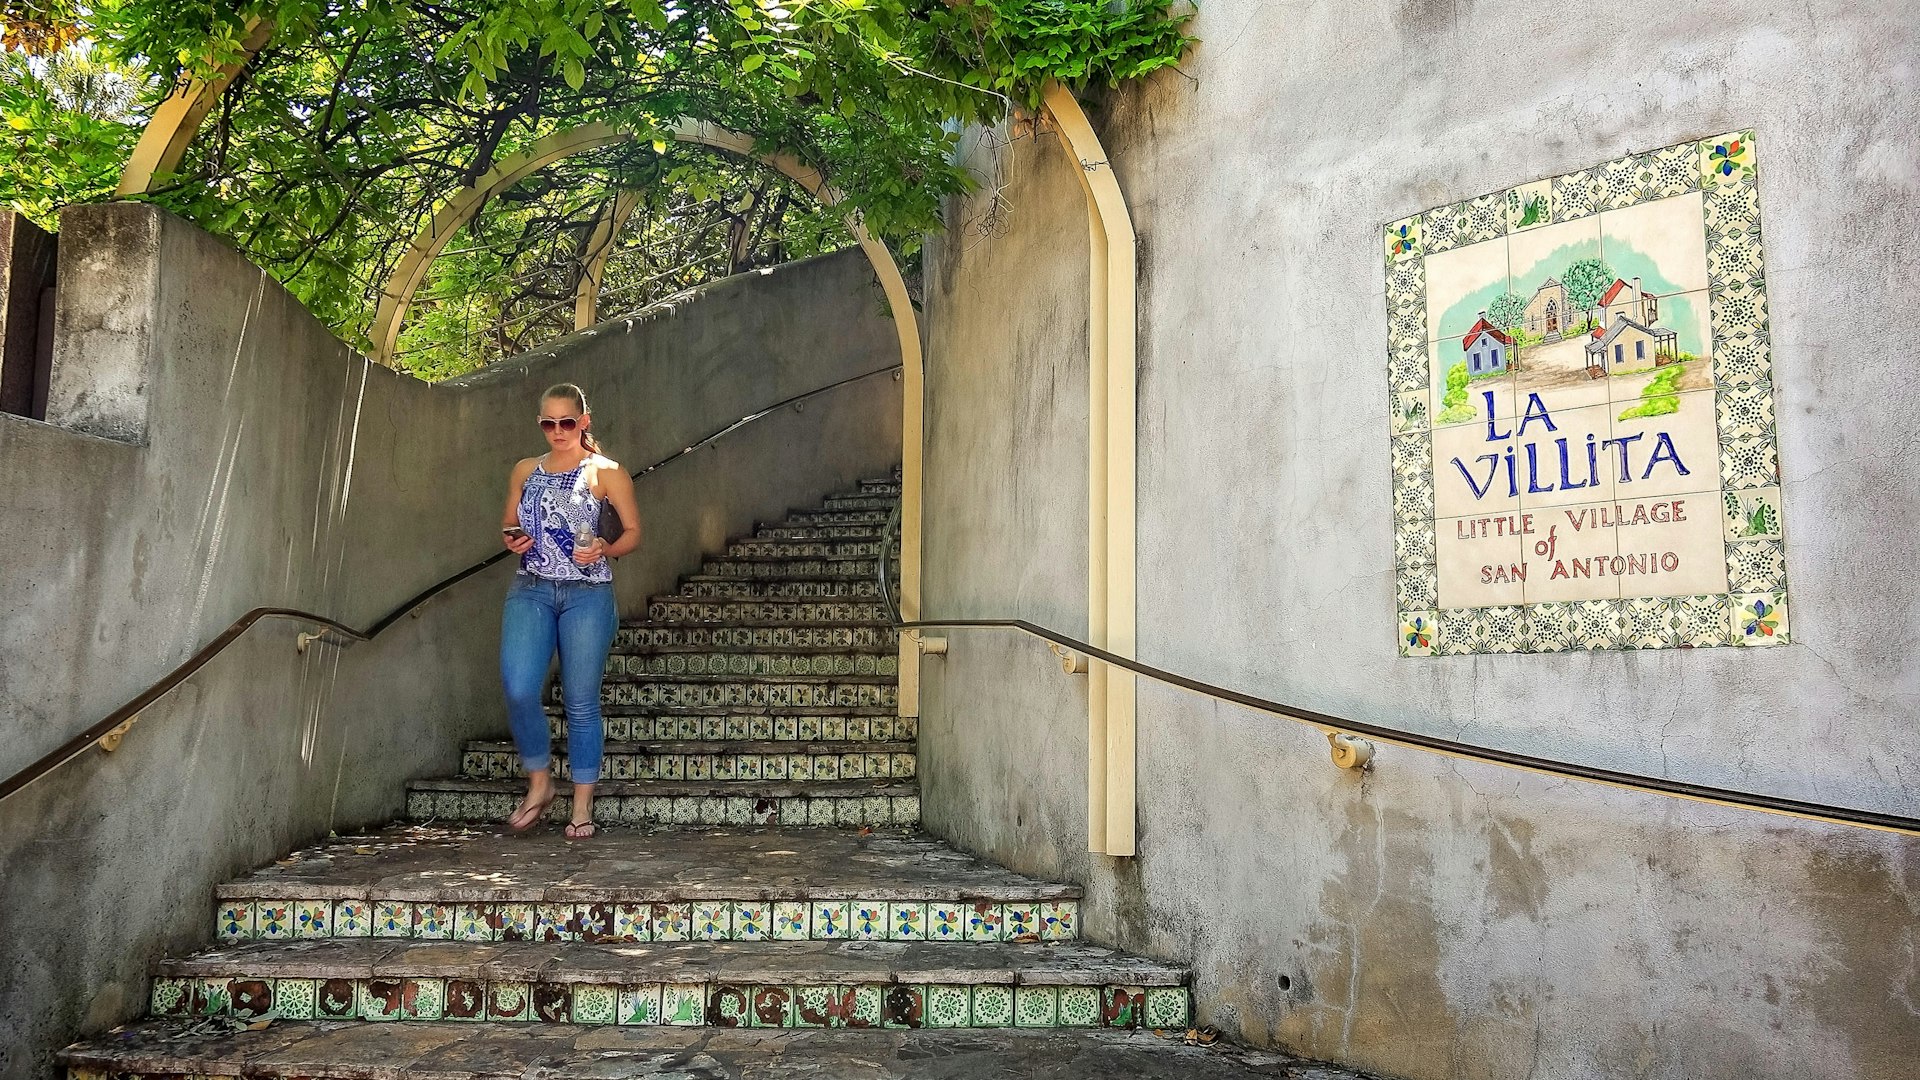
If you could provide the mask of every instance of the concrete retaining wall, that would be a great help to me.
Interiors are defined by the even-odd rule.
[[[603,443],[629,468],[656,461],[760,407],[849,376],[897,365],[897,348],[864,259],[855,251],[714,284],[675,309],[593,330],[460,383],[430,386],[356,358],[269,279],[205,233],[145,206],[73,208],[63,218],[50,424],[0,414],[0,691],[0,774],[10,774],[131,698],[254,605],[301,607],[363,627],[418,591],[495,551],[508,465],[545,448],[534,423],[541,388],[564,379],[587,387]],[[372,644],[294,652],[295,623],[264,623],[144,716],[115,754],[89,753],[0,807],[0,1078],[49,1075],[52,1049],[139,1012],[150,959],[204,945],[212,935],[212,886],[307,841],[397,816],[406,778],[454,771],[462,739],[505,733],[496,672],[498,605],[509,563],[436,599]],[[648,540],[616,569],[625,613],[636,614],[707,546],[899,461],[899,387],[884,373],[769,418],[643,481],[637,490]]]
[[[1211,0],[1194,26],[1203,40],[1184,71],[1115,97],[1096,120],[1140,228],[1139,655],[1149,663],[1326,712],[1596,765],[1893,812],[1920,815],[1920,664],[1915,658],[1920,471],[1912,430],[1920,389],[1903,336],[1863,329],[1872,298],[1905,295],[1904,261],[1888,238],[1920,211],[1920,100],[1910,62],[1920,27],[1900,6],[1627,2],[1597,22],[1518,2],[1305,5]],[[954,631],[951,655],[926,663],[921,775],[928,826],[1018,870],[1085,881],[1091,936],[1194,965],[1200,1020],[1242,1038],[1412,1078],[1902,1078],[1920,1061],[1920,842],[1637,796],[1388,749],[1366,776],[1336,771],[1317,732],[1142,682],[1139,709],[1139,858],[1117,862],[1084,853],[1085,680],[1066,678],[1041,646],[1002,633]],[[1395,654],[1381,225],[1402,215],[1638,151],[1751,125],[1766,146],[1761,179],[1795,640],[1789,648],[1401,659]],[[1002,152],[1012,223],[991,238],[966,228],[983,203],[952,206],[948,237],[928,253],[927,618],[1021,616],[1074,634],[1085,630],[1085,205],[1066,157],[1050,135]]]

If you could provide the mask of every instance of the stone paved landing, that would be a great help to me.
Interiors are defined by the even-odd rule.
[[[740,899],[1019,900],[1076,899],[1078,887],[1034,880],[976,859],[915,830],[885,829],[870,832],[765,827],[664,830],[609,828],[588,842],[563,842],[548,828],[523,836],[502,835],[496,830],[423,825],[396,827],[307,849],[216,890],[220,899],[392,899],[418,901],[645,902]]]
[[[497,1024],[276,1023],[264,1030],[181,1036],[185,1023],[148,1022],[125,1027],[62,1052],[75,1080],[103,1080],[108,1073],[130,1080],[171,1075],[350,1080],[559,1080],[565,1076],[620,1080],[647,1077],[699,1080],[983,1080],[1365,1080],[1363,1074],[1281,1055],[1223,1046],[1195,1047],[1147,1032],[1089,1030],[847,1031],[808,1032],[686,1028],[607,1028]]]

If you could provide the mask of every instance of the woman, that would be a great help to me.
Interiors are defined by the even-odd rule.
[[[539,821],[557,795],[551,772],[551,740],[541,697],[548,666],[558,646],[574,797],[566,837],[581,840],[598,831],[592,815],[593,788],[600,772],[604,735],[599,695],[607,656],[618,625],[609,560],[634,551],[641,537],[631,477],[615,462],[605,457],[590,432],[591,416],[582,390],[573,384],[558,384],[543,393],[538,421],[550,448],[544,456],[522,460],[512,470],[503,523],[504,544],[522,560],[505,602],[500,665],[514,741],[530,780],[526,798],[505,822],[511,832],[523,832]],[[596,535],[603,505],[611,503],[624,529],[612,545]]]

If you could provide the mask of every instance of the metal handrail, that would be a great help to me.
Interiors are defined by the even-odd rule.
[[[1920,819],[1672,780],[1550,759],[1347,719],[1237,691],[1147,665],[1027,621],[1015,619],[932,620],[902,621],[890,598],[885,558],[878,571],[881,591],[896,631],[938,629],[1013,629],[1049,643],[1056,652],[1063,649],[1199,694],[1315,728],[1327,735],[1339,761],[1344,739],[1356,738],[1543,775],[1707,804],[1762,812],[1824,823],[1920,836]],[[897,509],[881,541],[885,551],[898,518]]]
[[[503,550],[448,577],[412,597],[363,631],[331,618],[298,609],[281,607],[256,607],[246,612],[203,648],[124,705],[52,751],[0,782],[0,800],[7,798],[103,741],[116,743],[144,711],[211,661],[255,624],[265,619],[283,619],[308,623],[322,628],[319,634],[301,634],[299,648],[330,633],[351,642],[370,641],[435,596],[507,558],[512,552]],[[665,458],[631,474],[637,480],[779,410],[860,381],[903,370],[898,364],[849,377],[786,399],[741,418]]]

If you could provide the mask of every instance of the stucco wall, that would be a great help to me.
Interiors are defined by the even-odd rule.
[[[1141,232],[1139,407],[1139,655],[1149,663],[1334,714],[1625,770],[1920,815],[1920,661],[1916,661],[1920,466],[1912,427],[1920,386],[1901,336],[1867,329],[1859,298],[1903,292],[1904,261],[1887,238],[1920,211],[1916,22],[1910,5],[1626,3],[1596,22],[1521,2],[1304,4],[1209,0],[1186,71],[1114,96],[1095,119]],[[1920,841],[1637,796],[1388,749],[1366,776],[1334,770],[1316,732],[1143,682],[1139,701],[1139,858],[1120,862],[1084,854],[1085,680],[1065,678],[1040,646],[994,632],[954,631],[951,655],[926,663],[922,773],[928,826],[1017,869],[1084,880],[1090,935],[1193,965],[1201,1019],[1238,1037],[1409,1077],[1911,1077],[1920,1045]],[[1787,648],[1403,659],[1395,655],[1381,224],[1410,213],[1637,151],[1742,127],[1757,129],[1795,643]],[[990,238],[966,228],[983,204],[959,203],[928,264],[927,618],[1021,615],[1072,633],[1085,630],[1085,210],[1071,167],[1050,135],[999,152],[1012,223]]]
[[[0,414],[0,536],[0,775],[32,761],[136,694],[254,605],[303,607],[362,627],[427,586],[495,551],[509,462],[544,448],[534,421],[540,388],[564,378],[588,388],[604,442],[631,468],[658,460],[758,408],[854,374],[883,373],[774,416],[639,483],[645,544],[616,570],[629,611],[690,567],[693,550],[899,461],[899,387],[885,371],[899,356],[865,262],[856,251],[717,283],[675,309],[596,329],[457,385],[429,386],[358,359],[271,281],[202,231],[143,206],[72,209],[63,219],[51,424]],[[115,754],[89,753],[0,806],[0,1078],[50,1075],[50,1052],[71,1038],[132,1016],[143,1007],[148,961],[210,941],[213,885],[323,835],[397,816],[406,778],[454,771],[462,739],[505,733],[497,686],[498,606],[508,563],[441,595],[372,644],[294,651],[295,624],[266,622],[144,716]]]

